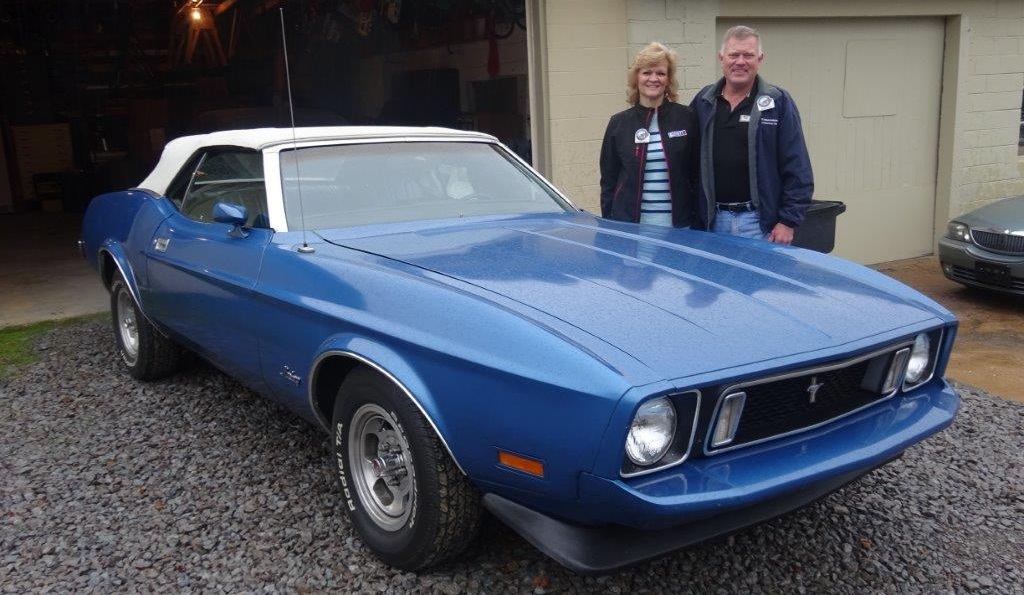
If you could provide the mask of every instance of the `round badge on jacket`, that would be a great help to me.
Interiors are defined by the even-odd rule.
[[[760,111],[763,111],[774,108],[774,100],[770,96],[766,95],[759,96],[756,101],[756,104]]]
[[[644,128],[639,128],[635,133],[635,143],[645,144],[650,142],[650,134],[648,130]]]

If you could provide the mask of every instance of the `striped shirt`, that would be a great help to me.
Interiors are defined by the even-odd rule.
[[[647,148],[647,156],[644,172],[640,219],[640,223],[668,226],[672,226],[671,203],[667,165],[660,132],[658,125],[658,115],[656,111],[649,127],[650,139]]]

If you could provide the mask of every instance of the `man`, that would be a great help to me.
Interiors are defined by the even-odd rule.
[[[759,32],[751,28],[738,25],[726,31],[718,57],[724,78],[701,90],[690,103],[696,112],[701,130],[700,191],[697,203],[699,220],[706,230],[787,244],[792,242],[795,228],[802,223],[813,192],[812,171],[796,105],[789,93],[764,81],[757,75],[764,58]]]

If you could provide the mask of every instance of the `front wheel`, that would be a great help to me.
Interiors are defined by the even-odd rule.
[[[338,478],[347,514],[366,546],[388,564],[404,570],[418,570],[441,562],[461,553],[478,532],[481,514],[479,496],[454,463],[420,411],[396,386],[371,370],[360,369],[352,372],[339,389],[333,416],[334,447]]]
[[[177,371],[183,358],[183,349],[161,333],[144,317],[122,276],[118,275],[111,285],[111,307],[113,330],[118,352],[128,371],[135,378],[141,380],[152,380],[165,377]]]

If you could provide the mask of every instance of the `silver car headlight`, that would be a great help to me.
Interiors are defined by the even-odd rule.
[[[972,242],[969,226],[952,220],[948,225],[947,230],[946,237],[955,240],[969,243]]]
[[[630,460],[637,465],[644,466],[656,463],[668,450],[671,445],[676,429],[676,412],[671,402],[666,398],[662,397],[645,402],[639,408],[631,424],[626,441],[626,453]]]
[[[905,382],[912,385],[920,382],[930,368],[930,361],[931,347],[928,335],[921,333],[916,336],[910,354],[907,365],[905,377]]]

